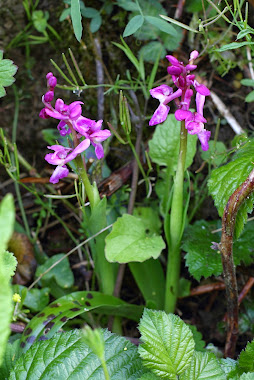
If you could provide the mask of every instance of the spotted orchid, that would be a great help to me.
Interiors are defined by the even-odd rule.
[[[201,143],[201,148],[205,151],[209,149],[208,141],[212,132],[206,130],[204,126],[207,121],[202,114],[206,96],[210,95],[210,91],[205,85],[201,84],[195,79],[195,75],[190,73],[198,67],[192,63],[197,58],[199,54],[197,51],[191,51],[189,62],[186,66],[172,55],[167,55],[166,57],[172,65],[167,68],[168,72],[172,77],[173,82],[178,89],[174,92],[172,88],[166,85],[162,85],[151,90],[150,93],[153,97],[159,100],[160,104],[154,113],[148,125],[156,125],[166,120],[170,108],[167,104],[171,101],[174,100],[177,107],[175,114],[177,120],[185,121],[185,126],[189,134],[197,134],[198,137]],[[189,110],[192,96],[193,96],[193,91],[192,86],[196,92],[196,112],[192,112]]]

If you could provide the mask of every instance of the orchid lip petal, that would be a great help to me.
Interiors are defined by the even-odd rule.
[[[169,106],[162,104],[161,103],[154,113],[150,121],[149,122],[149,126],[153,126],[161,123],[165,121],[168,115],[170,108]]]

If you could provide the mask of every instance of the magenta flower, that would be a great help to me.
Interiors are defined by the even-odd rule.
[[[160,101],[160,105],[159,106],[154,113],[149,123],[150,126],[156,125],[165,121],[168,115],[170,108],[167,104],[172,100],[181,96],[183,90],[179,89],[174,93],[172,88],[166,85],[161,85],[149,91],[152,96]]]
[[[95,148],[95,153],[98,159],[100,159],[104,157],[104,151],[101,143],[109,137],[111,136],[111,132],[107,129],[101,130],[101,128],[103,120],[96,121],[81,116],[76,122],[74,126],[74,129],[79,133],[78,136],[79,137],[83,136],[90,140],[92,144]]]
[[[69,148],[64,147],[60,145],[54,145],[47,147],[55,152],[53,153],[46,154],[45,159],[48,163],[54,165],[58,165],[50,178],[50,182],[54,184],[59,182],[59,180],[67,176],[69,171],[65,164],[76,158],[76,156],[84,151],[88,148],[90,144],[90,140],[86,139],[81,142],[75,149]]]
[[[172,77],[173,81],[177,88],[177,89],[174,93],[172,88],[166,85],[162,85],[149,91],[151,95],[160,101],[160,105],[154,113],[148,125],[156,125],[166,120],[170,108],[167,104],[174,99],[178,109],[175,113],[176,120],[184,120],[186,128],[190,134],[197,134],[201,144],[201,149],[206,150],[209,148],[208,141],[210,137],[211,133],[205,129],[204,125],[207,121],[203,115],[203,109],[206,96],[210,95],[210,91],[205,85],[201,84],[195,79],[195,75],[190,73],[198,67],[192,63],[197,58],[199,54],[197,51],[191,51],[189,62],[186,66],[176,58],[171,55],[166,56],[166,57],[172,65],[166,69]],[[196,112],[189,111],[191,100],[193,93],[191,86],[196,90]]]

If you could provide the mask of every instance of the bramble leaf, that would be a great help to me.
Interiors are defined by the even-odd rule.
[[[239,365],[244,371],[249,372],[254,372],[254,339],[252,342],[248,342],[247,346],[246,346],[245,350],[241,351],[239,358]]]
[[[146,227],[139,218],[126,214],[121,217],[120,216],[113,225],[112,231],[107,235],[106,240],[105,254],[108,261],[111,262],[125,263],[132,262],[142,262],[153,257],[155,260],[160,255],[161,251],[165,248],[165,244],[161,236],[146,234]]]
[[[254,146],[254,140],[249,140],[243,147],[234,154],[232,161],[227,164],[212,171],[211,177],[208,182],[208,189],[214,200],[215,206],[217,207],[219,215],[222,217],[225,207],[230,197],[233,193],[247,178],[253,168]],[[251,212],[253,208],[254,196],[253,193],[240,207],[236,218],[235,233],[236,239],[240,236],[247,219],[247,214]]]
[[[194,351],[194,344],[193,336],[189,328],[178,316],[171,314],[167,314],[163,311],[156,311],[145,308],[142,318],[140,322],[139,329],[141,333],[141,339],[143,342],[138,349],[140,355],[143,360],[144,365],[150,369],[154,373],[162,378],[171,379],[177,379],[177,376],[183,374],[191,362]]]
[[[84,342],[82,332],[78,330],[74,330],[69,332],[55,334],[51,339],[35,343],[29,350],[18,359],[15,366],[10,375],[9,380],[19,380],[60,379],[79,380],[77,379],[88,380],[101,380],[105,379],[103,369],[100,360]],[[141,376],[145,371],[142,367],[142,362],[138,355],[137,348],[130,341],[104,330],[103,335],[105,346],[105,362],[107,366],[111,380],[117,380],[122,379],[135,380]]]
[[[184,374],[180,376],[179,380],[226,380],[225,374],[220,366],[218,361],[213,353],[204,352],[194,352],[194,354],[190,365],[184,373]]]

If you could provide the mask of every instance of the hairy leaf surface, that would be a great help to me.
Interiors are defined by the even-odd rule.
[[[215,356],[213,353],[203,352],[195,352],[192,359],[191,364],[184,373],[184,374],[180,376],[180,380],[226,380],[226,377]]]

